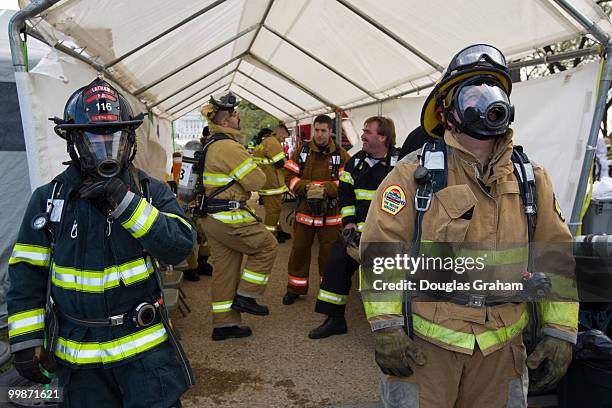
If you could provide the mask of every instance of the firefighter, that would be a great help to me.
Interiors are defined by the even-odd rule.
[[[261,130],[256,137],[256,146],[254,152],[254,159],[266,175],[266,182],[262,189],[257,192],[262,199],[266,214],[264,222],[265,227],[276,236],[279,243],[283,243],[292,236],[283,231],[280,226],[279,222],[282,206],[283,196],[288,189],[284,182],[284,173],[281,169],[285,166],[286,158],[281,144],[288,136],[288,130],[285,125],[281,124],[273,129],[266,128]]]
[[[325,321],[309,333],[310,339],[320,339],[336,334],[343,334],[348,332],[344,315],[353,273],[359,268],[358,248],[360,235],[363,229],[369,206],[377,187],[396,164],[398,159],[398,152],[395,146],[395,127],[393,121],[389,118],[374,115],[365,121],[361,138],[362,142],[362,150],[356,153],[346,164],[340,178],[339,202],[343,227],[342,237],[338,239],[327,262],[314,311],[328,316]]]
[[[213,341],[250,336],[252,332],[248,326],[240,326],[242,312],[260,316],[269,315],[268,307],[256,303],[256,299],[263,296],[276,255],[278,243],[275,238],[257,218],[254,212],[246,204],[252,192],[262,188],[266,180],[264,172],[258,167],[244,147],[245,136],[240,130],[240,118],[236,108],[238,101],[231,92],[217,100],[211,97],[210,103],[204,109],[208,122],[210,136],[204,140],[204,165],[202,181],[204,188],[204,213],[208,215],[200,221],[207,238],[214,270],[212,286]],[[242,267],[243,255],[247,256],[246,264]]]
[[[362,270],[364,307],[375,337],[375,359],[384,374],[380,387],[385,407],[435,407],[526,406],[527,368],[540,367],[544,374],[531,379],[533,387],[542,388],[553,384],[563,376],[571,360],[577,333],[578,304],[571,301],[561,302],[545,299],[535,304],[542,335],[528,359],[522,335],[530,319],[526,299],[537,299],[530,288],[550,288],[550,281],[541,278],[542,273],[532,269],[533,245],[538,244],[541,251],[558,243],[565,243],[567,251],[556,251],[549,261],[547,273],[570,273],[574,265],[571,249],[571,235],[556,202],[550,177],[544,168],[531,162],[512,142],[513,108],[510,104],[511,82],[504,55],[492,46],[480,44],[468,47],[456,55],[426,100],[420,122],[430,136],[437,138],[436,144],[426,143],[419,162],[400,162],[379,187],[372,202],[361,239]],[[475,274],[490,280],[520,281],[524,289],[516,293],[493,292],[481,293],[476,289],[418,293],[428,275],[414,281],[417,290],[383,291],[370,290],[375,275],[383,277],[398,267],[374,271],[375,258],[386,261],[395,254],[407,253],[418,257],[427,242],[432,249],[453,248],[471,255],[472,262],[482,260],[484,269]],[[458,278],[462,272],[452,266],[448,274]]]
[[[312,244],[316,234],[319,244],[319,253],[318,257],[319,275],[323,275],[324,268],[333,246],[339,235],[341,220],[337,203],[338,197],[339,175],[349,157],[346,151],[335,144],[332,135],[332,119],[326,115],[318,115],[314,121],[314,138],[294,152],[290,160],[285,164],[286,172],[285,181],[289,189],[297,198],[293,238],[293,244],[288,266],[288,282],[287,291],[283,298],[283,304],[288,305],[293,304],[298,297],[307,293]]]
[[[41,367],[51,372],[55,370],[64,393],[62,407],[180,407],[179,398],[193,382],[189,365],[172,329],[164,306],[157,263],[178,264],[188,256],[195,242],[195,229],[188,220],[166,184],[149,176],[131,164],[135,154],[135,130],[142,122],[142,114],[135,118],[126,99],[104,80],[97,79],[72,94],[65,107],[63,119],[55,118],[55,132],[67,141],[71,161],[68,168],[49,183],[36,189],[29,203],[9,264],[11,287],[8,294],[9,334],[15,367],[22,376],[32,381],[46,384],[51,381],[41,371]]]

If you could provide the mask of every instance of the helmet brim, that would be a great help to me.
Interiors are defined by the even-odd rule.
[[[91,129],[94,128],[106,129],[113,128],[128,128],[135,129],[139,127],[143,122],[143,120],[129,120],[131,121],[113,122],[102,122],[86,124],[76,124],[70,123],[57,125],[55,128],[59,130]]]
[[[428,135],[435,138],[442,138],[444,134],[444,129],[438,119],[436,112],[436,100],[438,95],[444,94],[453,87],[470,78],[478,76],[493,76],[498,80],[508,95],[510,95],[512,88],[512,83],[508,73],[500,69],[492,68],[475,67],[456,72],[438,83],[429,94],[423,106],[421,114],[421,125]]]

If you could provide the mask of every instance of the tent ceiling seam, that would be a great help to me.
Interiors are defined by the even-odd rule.
[[[130,56],[155,42],[160,39],[176,30],[186,24],[190,22],[203,15],[214,8],[228,0],[218,0],[213,3],[209,5],[188,17],[151,39],[131,50],[125,53],[119,57],[110,62],[103,67],[108,68],[113,66],[124,59]]]
[[[440,72],[443,72],[444,67],[434,61],[419,50],[383,26],[374,19],[352,5],[345,0],[335,0],[368,23],[386,35],[400,45]]]
[[[150,107],[156,106],[181,92],[193,85],[204,79],[221,69],[241,58],[244,56],[244,52],[234,57],[218,66],[197,79],[191,82],[164,98],[159,100],[153,105]]]
[[[319,64],[323,66],[336,75],[352,85],[369,96],[375,99],[379,99],[372,93],[365,88],[342,73],[320,59],[299,45],[288,38],[287,36],[283,35],[272,28],[264,24],[263,27],[270,32],[278,37],[282,40],[295,48]]]
[[[256,106],[263,111],[270,115],[274,117],[276,117],[274,114],[262,108],[257,104],[251,101],[247,98],[246,98],[239,93],[234,90],[234,92],[237,96],[246,101]],[[231,85],[234,85],[239,86],[235,83]],[[286,114],[286,113],[281,110],[278,111],[280,111]],[[274,106],[270,104],[273,108]],[[230,85],[230,89],[231,91],[231,87]],[[289,115],[289,116],[293,118],[293,117]],[[248,90],[244,90],[247,91],[248,93]]]
[[[189,99],[213,85],[217,82],[222,80],[228,76],[234,73],[235,75],[236,70],[231,70],[233,71],[229,71],[220,77],[209,83],[195,92],[192,93],[178,102],[171,106],[166,109],[168,111],[172,110],[175,107],[179,105]]]
[[[189,107],[190,107],[199,103],[203,100],[207,98],[219,90],[229,85],[229,81],[219,86],[200,98],[199,98],[192,102],[187,104],[181,108],[174,110],[174,112],[169,113],[173,116],[177,113],[182,111]]]
[[[264,102],[268,104],[279,111],[295,120],[296,119],[295,117],[284,110],[280,108],[274,104],[262,98],[258,98],[260,99]],[[232,85],[244,90],[245,91],[252,95],[256,96],[254,93],[240,85],[234,82]],[[259,107],[259,105],[255,103],[253,104]]]
[[[293,78],[278,68],[263,60],[259,57],[252,53],[247,54],[256,61],[274,72],[284,78],[284,80],[292,84],[311,96],[316,99],[323,104],[333,108],[337,107],[337,105],[327,100]]]
[[[259,85],[278,96],[287,102],[296,107],[300,110],[306,112],[307,110],[289,99],[283,95],[257,80],[247,74],[243,72],[238,68],[236,71],[244,76],[249,80]]]
[[[141,88],[136,91],[135,95],[139,95],[151,88],[168,79],[174,75],[194,64],[204,59],[208,56],[236,40],[242,37],[257,28],[259,24],[254,24],[211,49],[202,54],[179,67],[155,81]]]

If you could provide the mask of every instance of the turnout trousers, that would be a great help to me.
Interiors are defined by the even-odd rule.
[[[295,221],[293,243],[288,266],[288,281],[287,292],[303,295],[308,292],[309,280],[309,271],[311,259],[311,251],[315,236],[317,237],[319,244],[318,262],[320,278],[324,273],[324,269],[333,247],[338,238],[340,230],[340,225],[332,225],[317,227],[306,225]]]
[[[276,234],[282,208],[282,204],[283,194],[279,194],[275,195],[262,195],[261,198],[262,198],[265,210],[265,215],[264,224],[267,230],[268,230]]]
[[[260,298],[264,293],[276,257],[278,244],[276,238],[260,223],[247,223],[238,226],[224,223],[209,216],[202,219],[203,229],[206,234],[211,255],[210,260],[215,272],[212,277],[212,305],[213,327],[227,327],[237,325],[241,323],[240,313],[230,309],[236,294],[251,298]],[[246,265],[242,268],[243,255],[247,256]]]
[[[187,258],[188,268],[191,269],[196,269],[198,266],[198,257],[210,257],[210,251],[206,237],[205,233],[202,229],[202,222],[199,221],[199,219],[196,219],[197,233],[197,241],[194,247],[192,254]]]
[[[119,366],[108,368],[74,368],[64,365],[59,360],[56,373],[59,381],[59,385],[63,390],[63,402],[59,405],[64,408],[176,408],[181,407],[180,397],[188,388],[182,368],[172,347],[169,343],[165,342],[146,353],[140,358]]]
[[[461,408],[486,407],[526,408],[527,389],[528,385],[525,347],[522,341],[522,336],[518,335],[503,347],[485,357],[477,346],[471,355],[448,350],[415,336],[414,340],[422,350],[427,361],[423,367],[412,366],[414,373],[408,377],[395,377],[382,375],[381,380],[381,395],[385,408]]]
[[[334,245],[329,258],[326,264],[315,307],[315,311],[329,316],[344,316],[348,295],[350,290],[352,277],[355,271],[359,268],[359,264],[351,257],[346,253],[344,241],[339,237]]]

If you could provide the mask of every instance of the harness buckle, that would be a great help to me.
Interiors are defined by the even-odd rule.
[[[110,325],[112,326],[116,326],[124,324],[125,315],[123,314],[119,315],[117,315],[109,317]]]
[[[415,196],[415,206],[416,210],[422,212],[426,212],[429,208],[431,203],[432,195],[431,190],[427,190],[417,189]]]
[[[228,200],[228,206],[229,210],[235,210],[239,209],[241,205],[239,201],[234,201],[230,200],[229,202]]]
[[[478,308],[481,308],[486,306],[486,295],[478,294],[469,294],[468,297],[468,302],[466,306]]]

